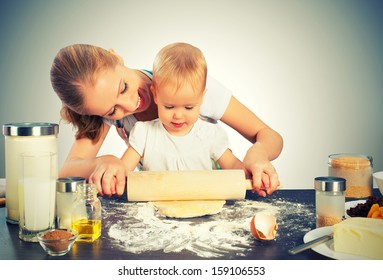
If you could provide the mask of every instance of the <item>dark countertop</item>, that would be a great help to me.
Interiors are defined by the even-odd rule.
[[[60,257],[51,257],[45,253],[38,243],[29,243],[18,239],[18,226],[5,222],[5,207],[0,208],[0,259],[7,260],[19,259],[24,260],[39,260],[48,259],[73,260],[77,259],[88,260],[108,260],[113,259],[126,260],[130,259],[141,260],[162,260],[213,259],[222,259],[229,260],[233,259],[262,260],[319,260],[328,258],[310,249],[296,255],[289,255],[288,250],[302,243],[304,235],[315,227],[315,190],[278,190],[272,195],[264,199],[248,191],[245,201],[250,202],[255,201],[270,204],[279,207],[280,211],[277,215],[278,230],[276,238],[271,241],[260,241],[251,237],[241,254],[227,250],[217,256],[205,258],[192,251],[185,249],[179,252],[172,251],[168,252],[158,248],[154,251],[148,250],[140,253],[124,250],[123,246],[111,238],[109,233],[111,226],[119,223],[125,217],[120,215],[118,211],[132,207],[132,203],[126,201],[125,196],[118,198],[101,198],[104,212],[102,234],[101,238],[92,243],[76,243],[67,255]],[[195,218],[192,222],[196,224],[208,221],[210,217]],[[235,206],[236,202],[227,202],[228,207]],[[379,190],[374,189],[374,195],[380,196]],[[290,219],[294,219],[294,224],[288,223]],[[241,211],[238,205],[235,211]],[[153,240],[157,233],[153,232]],[[250,228],[248,234],[250,235]]]

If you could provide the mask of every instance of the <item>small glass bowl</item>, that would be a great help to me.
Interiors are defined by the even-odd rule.
[[[69,252],[74,244],[78,237],[78,232],[74,230],[70,229],[55,229],[39,233],[37,237],[39,242],[42,247],[49,255],[54,256],[62,256]]]

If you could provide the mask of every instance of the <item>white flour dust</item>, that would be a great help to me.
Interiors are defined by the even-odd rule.
[[[137,254],[150,251],[179,252],[186,250],[204,258],[213,258],[223,256],[227,254],[240,256],[244,256],[247,250],[251,250],[254,239],[250,231],[250,221],[255,213],[262,212],[275,215],[279,227],[287,227],[293,230],[297,223],[293,221],[302,215],[307,216],[312,215],[311,211],[300,204],[277,200],[274,204],[247,200],[230,202],[224,206],[221,212],[215,215],[189,219],[172,219],[161,217],[150,203],[125,203],[109,202],[114,206],[106,210],[104,218],[113,217],[113,221],[106,225],[107,233],[112,245],[118,247],[124,251]],[[305,230],[300,228],[297,230]]]

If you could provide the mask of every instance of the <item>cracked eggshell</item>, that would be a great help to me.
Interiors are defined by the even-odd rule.
[[[268,214],[258,213],[253,216],[253,217],[250,223],[250,227],[252,235],[256,238],[260,240],[273,240],[275,237],[278,226],[276,222],[276,217],[272,215]]]

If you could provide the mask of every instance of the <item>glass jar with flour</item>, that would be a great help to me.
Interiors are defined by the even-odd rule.
[[[59,128],[58,124],[48,123],[31,123],[25,122],[23,123],[11,123],[3,125],[3,134],[5,137],[5,165],[6,187],[6,221],[10,223],[17,224],[19,223],[19,207],[18,184],[18,160],[22,153],[31,152],[47,152],[57,154],[57,139]],[[57,166],[53,166],[52,170],[57,173]]]
[[[86,179],[81,177],[66,177],[57,179],[56,184],[56,227],[62,229],[70,229],[72,224],[71,221],[72,221],[71,217],[77,193],[77,189],[78,185],[86,183]]]

